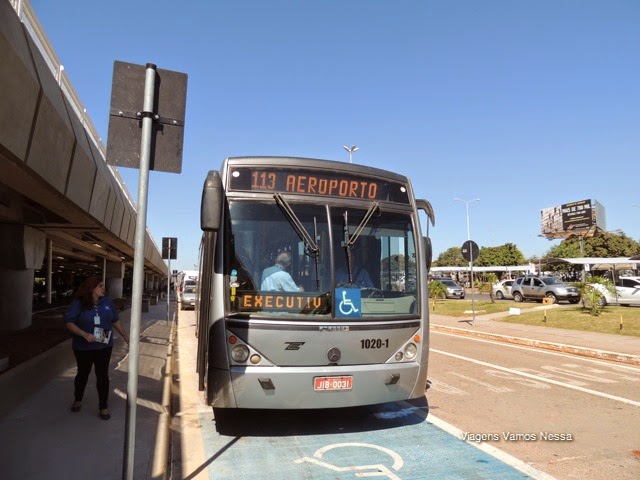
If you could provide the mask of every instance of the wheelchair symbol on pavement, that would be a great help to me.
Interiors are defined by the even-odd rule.
[[[385,477],[394,480],[402,480],[391,470],[398,471],[403,467],[403,461],[402,457],[393,451],[380,446],[364,443],[340,443],[323,447],[317,450],[312,457],[304,457],[294,461],[297,463],[307,462],[339,472],[353,472],[356,477]],[[341,467],[319,460],[329,451],[338,448],[344,448],[346,447],[355,447],[368,448],[378,450],[390,456],[393,462],[390,468],[383,464],[359,465]]]

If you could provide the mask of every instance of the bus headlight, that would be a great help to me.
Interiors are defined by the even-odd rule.
[[[231,356],[232,360],[238,363],[242,363],[246,362],[249,356],[249,350],[247,346],[242,344],[238,344],[233,347],[231,351]]]
[[[410,360],[416,357],[417,353],[417,348],[415,344],[411,343],[410,343],[405,346],[404,352],[405,358],[405,359]]]

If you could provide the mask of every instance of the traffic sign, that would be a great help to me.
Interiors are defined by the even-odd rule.
[[[461,252],[464,259],[470,262],[472,262],[478,258],[479,254],[479,248],[476,242],[468,240],[464,242],[461,248]]]

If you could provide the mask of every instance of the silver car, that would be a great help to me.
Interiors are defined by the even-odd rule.
[[[636,305],[640,305],[640,280],[632,277],[621,277],[616,281],[615,286],[616,294],[611,293],[602,284],[590,284],[604,295],[598,303],[603,306],[609,304],[618,304],[622,306]]]
[[[536,300],[543,301],[545,298],[552,303],[563,301],[568,301],[569,303],[576,304],[580,301],[581,295],[576,287],[566,284],[558,278],[549,276],[527,276],[517,278],[512,285],[512,292],[514,301],[519,302],[526,300]]]
[[[452,298],[465,299],[465,292],[464,288],[451,279],[439,279],[437,280],[444,284],[447,290],[447,298]]]
[[[196,300],[196,296],[197,286],[185,286],[182,291],[180,295],[180,309],[184,310],[188,308],[191,309],[195,309]]]

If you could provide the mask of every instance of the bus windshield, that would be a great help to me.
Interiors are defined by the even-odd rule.
[[[276,198],[275,201],[229,200],[230,228],[226,230],[230,253],[226,256],[225,277],[228,281],[227,309],[228,313],[329,320],[342,317],[352,320],[372,318],[417,316],[417,271],[415,238],[410,214],[387,211],[375,204],[367,208],[356,208],[347,204],[335,205],[312,203],[297,203]]]

